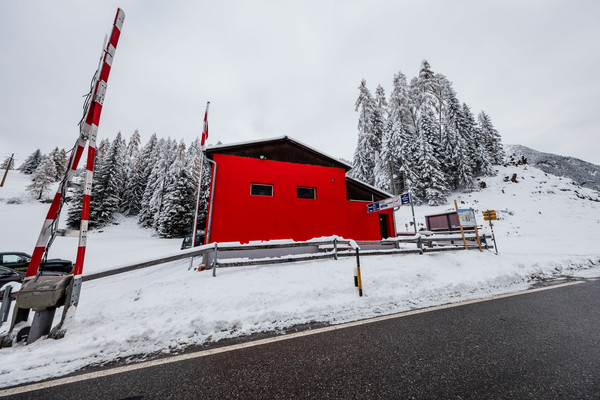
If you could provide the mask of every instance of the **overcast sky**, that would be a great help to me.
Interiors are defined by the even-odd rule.
[[[210,100],[208,143],[229,143],[288,135],[326,153],[351,160],[356,145],[358,117],[354,105],[362,78],[373,92],[379,83],[389,92],[394,74],[401,71],[410,79],[417,74],[422,60],[427,58],[433,71],[447,75],[462,102],[467,103],[475,114],[484,109],[507,144],[522,144],[541,151],[573,156],[600,165],[600,2],[595,0],[491,1],[304,1],[40,1],[0,0],[0,159],[16,152],[18,164],[38,147],[46,154],[56,146],[70,149],[77,139],[84,95],[98,62],[105,33],[109,33],[118,5],[127,14],[109,80],[98,136],[113,139],[119,130],[127,138],[138,128],[144,143],[152,133],[189,142],[199,135],[206,102]]]

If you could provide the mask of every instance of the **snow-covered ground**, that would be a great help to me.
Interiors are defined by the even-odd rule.
[[[499,167],[498,177],[484,178],[488,188],[473,193],[451,195],[448,200],[457,199],[461,208],[496,209],[500,219],[494,226],[499,252],[460,251],[417,255],[394,255],[363,257],[361,263],[364,297],[359,297],[353,283],[354,258],[277,265],[220,269],[215,279],[210,271],[200,272],[188,271],[188,261],[176,262],[84,283],[75,322],[63,340],[39,340],[31,345],[0,349],[0,387],[63,375],[86,366],[131,358],[141,359],[145,354],[178,352],[188,346],[269,330],[283,331],[294,325],[312,322],[339,323],[358,319],[525,289],[536,280],[560,275],[600,277],[600,193],[577,187],[569,180],[548,175],[532,167]],[[151,231],[138,228],[134,220],[122,218],[118,224],[90,234],[84,271],[90,273],[179,251],[180,239],[166,240],[153,237]],[[32,251],[48,207],[23,194],[29,178],[11,171],[4,188],[0,188],[0,251]],[[77,238],[60,238],[55,241],[50,256],[74,259]],[[422,222],[425,215],[453,208],[451,203],[440,207],[416,206],[417,221]],[[412,218],[410,207],[403,207],[397,212],[398,228],[401,232]],[[516,173],[518,183],[503,180]],[[21,199],[21,204],[11,204],[10,199]],[[8,328],[5,323],[0,329],[0,334]],[[489,229],[478,213],[485,230]]]

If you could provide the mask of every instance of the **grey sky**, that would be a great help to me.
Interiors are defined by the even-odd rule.
[[[18,152],[18,163],[38,147],[46,153],[56,146],[70,148],[77,138],[83,100],[99,58],[104,34],[108,33],[118,5],[127,14],[109,81],[98,136],[112,139],[120,130],[127,139],[138,128],[144,143],[152,133],[189,142],[199,135],[206,101],[212,101],[209,116],[209,143],[228,143],[287,135],[332,155],[351,160],[356,143],[358,119],[353,106],[363,77],[372,91],[380,84],[389,92],[394,73],[401,71],[410,79],[417,74],[422,59],[428,59],[434,72],[442,73],[452,81],[460,101],[467,103],[474,112],[487,111],[506,144],[522,144],[542,151],[574,156],[600,165],[598,130],[600,123],[600,2],[591,1],[216,1],[0,1],[0,159]]]

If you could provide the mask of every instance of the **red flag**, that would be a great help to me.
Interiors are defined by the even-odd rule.
[[[208,106],[207,104],[207,109],[205,113],[203,130],[202,133],[201,142],[201,146],[204,146],[205,142],[208,137],[208,129],[207,118]]]

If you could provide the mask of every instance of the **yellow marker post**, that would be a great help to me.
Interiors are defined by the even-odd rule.
[[[362,282],[361,278],[360,265],[359,250],[357,247],[356,251],[357,265],[357,270],[356,268],[357,274],[358,288],[359,292],[359,296],[362,297]]]

